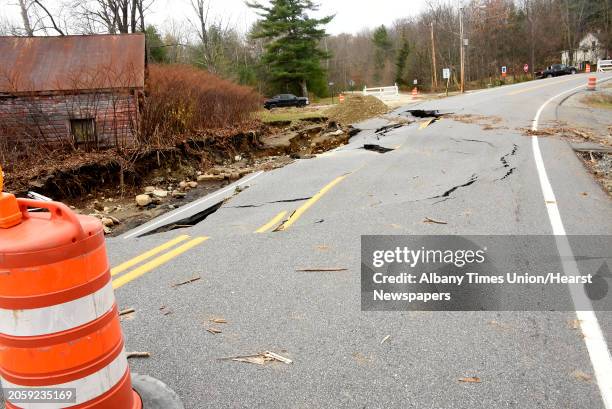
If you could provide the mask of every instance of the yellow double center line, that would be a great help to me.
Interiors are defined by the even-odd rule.
[[[335,179],[323,188],[300,207],[283,223],[274,230],[277,231],[282,231],[286,230],[290,227],[311,207],[319,200],[330,190],[349,175],[343,175]],[[265,233],[281,222],[287,213],[286,211],[280,213],[267,223],[255,231],[255,233]]]
[[[112,281],[113,288],[117,289],[162,265],[209,239],[208,237],[198,237],[191,239],[191,237],[186,235],[181,235],[163,244],[137,256],[111,269],[111,276],[114,277],[147,260],[187,240],[187,242],[141,265]]]

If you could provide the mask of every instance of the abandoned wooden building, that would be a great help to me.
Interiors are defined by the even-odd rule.
[[[62,145],[87,149],[129,146],[134,140],[144,91],[145,75],[145,37],[141,34],[65,36],[57,37],[0,37],[0,142],[10,146],[31,145],[57,146]]]

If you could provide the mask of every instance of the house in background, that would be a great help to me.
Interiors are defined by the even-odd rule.
[[[573,65],[582,70],[584,69],[586,64],[590,64],[591,66],[595,66],[598,60],[606,58],[606,51],[602,46],[600,41],[596,34],[592,33],[587,33],[580,42],[577,49],[571,51],[571,56],[569,50],[562,51],[561,59],[561,63],[568,65]]]
[[[90,149],[127,146],[133,141],[144,91],[145,75],[145,36],[141,34],[64,36],[56,37],[0,37],[0,143],[44,145],[56,146],[69,144],[74,147]]]

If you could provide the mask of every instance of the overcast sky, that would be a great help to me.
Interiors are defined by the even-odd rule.
[[[395,20],[399,18],[414,16],[425,7],[425,0],[319,0],[318,3],[322,6],[319,15],[336,14],[335,18],[328,26],[328,33],[337,34],[344,32],[355,33],[366,27],[371,28],[384,24],[389,25]],[[247,7],[243,0],[211,0],[212,11],[215,15],[223,16],[224,20],[228,20],[243,32],[258,18],[255,12]],[[182,21],[193,12],[189,0],[156,0],[152,8],[147,23],[152,23],[163,28],[169,19]],[[0,0],[0,15],[13,21],[19,22],[19,9],[16,0]],[[46,0],[45,3],[55,9],[61,0]]]

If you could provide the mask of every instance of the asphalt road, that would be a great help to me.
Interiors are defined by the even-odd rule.
[[[568,324],[577,318],[574,312],[362,312],[360,304],[360,236],[366,234],[488,235],[553,234],[553,230],[539,178],[531,137],[525,134],[543,103],[558,94],[587,83],[583,74],[493,89],[419,104],[394,111],[401,117],[407,109],[421,108],[484,116],[461,121],[444,118],[420,130],[421,120],[377,136],[374,130],[388,122],[378,119],[358,125],[363,131],[340,149],[269,172],[250,176],[236,184],[245,190],[227,189],[138,230],[107,242],[113,267],[182,235],[188,235],[144,262],[125,267],[115,276],[119,308],[135,308],[137,312],[123,321],[127,351],[150,351],[149,359],[130,360],[132,371],[162,379],[181,396],[186,408],[605,408],[582,332]],[[567,235],[604,235],[612,233],[612,206],[609,199],[587,173],[566,142],[556,138],[538,138],[543,161]],[[206,210],[229,196],[221,208],[193,227],[140,237],[143,232]],[[261,352],[272,351],[294,360],[292,364],[274,363],[264,366],[218,359]],[[540,111],[539,128],[551,125],[557,118],[559,96]],[[604,337],[612,339],[612,313],[597,313]],[[347,272],[297,272],[296,268],[343,267]],[[362,149],[367,142],[393,149],[385,154]],[[276,232],[271,231],[296,210],[287,229]],[[480,377],[481,383],[459,383],[460,377]],[[449,224],[423,223],[426,217]],[[225,318],[226,324],[211,323],[212,318]],[[223,331],[215,336],[207,331],[210,327]],[[196,276],[199,280],[173,287]]]

